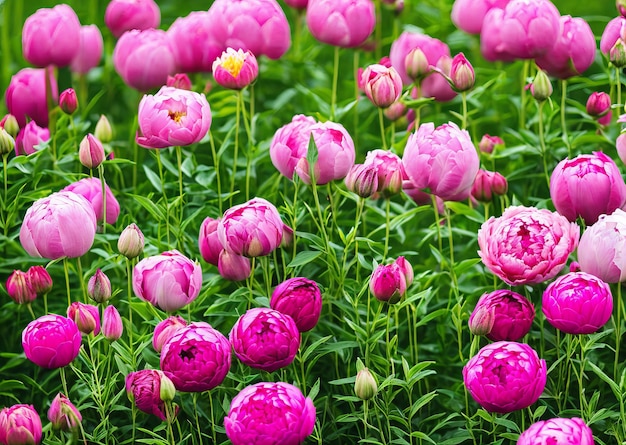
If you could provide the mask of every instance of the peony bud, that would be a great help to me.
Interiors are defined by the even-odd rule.
[[[615,67],[620,68],[626,66],[626,42],[621,38],[619,38],[609,52],[609,60]]]
[[[178,73],[173,76],[168,75],[167,79],[166,86],[170,86],[175,88],[187,90],[192,90],[192,86],[191,81],[186,73]]]
[[[165,402],[169,402],[173,400],[176,394],[176,389],[174,384],[171,379],[164,375],[162,375],[160,383],[160,399]]]
[[[551,95],[553,91],[553,88],[548,76],[544,70],[538,70],[536,75],[530,87],[531,93],[538,102],[542,102],[548,99]]]
[[[225,249],[219,254],[218,263],[218,270],[221,276],[226,279],[232,281],[241,281],[247,279],[251,273],[251,266],[250,259],[241,255],[235,254]]]
[[[622,133],[617,137],[616,142],[616,147],[618,155],[621,160],[625,165],[626,163],[626,133]]]
[[[407,288],[405,270],[395,262],[387,265],[379,264],[370,277],[370,292],[379,300],[393,304],[398,303],[405,293]]]
[[[622,17],[626,17],[626,0],[616,0],[616,7],[619,13]]]
[[[105,115],[101,115],[96,125],[94,132],[94,136],[100,141],[104,143],[109,143],[112,139],[112,129],[110,123]]]
[[[504,145],[504,142],[500,137],[496,136],[491,136],[488,134],[484,134],[479,144],[479,150],[483,153],[490,154],[498,147]]]
[[[19,124],[16,118],[13,114],[6,114],[0,123],[0,126],[3,128],[14,138],[16,137],[20,129]]]
[[[610,97],[607,93],[603,92],[593,92],[589,97],[586,106],[586,110],[589,115],[595,117],[600,117],[606,115],[610,111],[611,107],[611,101]]]
[[[473,88],[475,81],[475,75],[474,70],[470,62],[466,58],[463,53],[458,53],[452,60],[452,65],[450,71],[450,77],[452,86],[456,91],[461,92],[467,91]]]
[[[96,273],[89,279],[88,284],[88,294],[91,299],[98,303],[102,303],[107,301],[111,296],[112,292],[111,285],[109,278],[103,273],[101,269],[97,269]]]
[[[143,252],[144,246],[144,235],[135,223],[132,223],[123,230],[118,240],[118,249],[120,253],[130,259],[137,257]]]
[[[373,164],[355,164],[350,169],[344,181],[347,189],[355,193],[362,198],[367,198],[372,196],[378,189],[378,174],[377,167]]]
[[[14,270],[7,280],[6,285],[6,289],[9,296],[18,304],[22,304],[29,303],[35,300],[37,295],[33,289],[28,278],[28,274],[19,270]]]
[[[507,180],[499,173],[480,169],[477,174],[472,187],[471,194],[478,201],[487,203],[492,201],[493,194],[500,195],[506,194],[508,187]]]
[[[376,379],[374,377],[367,367],[363,367],[357,374],[355,382],[355,394],[362,400],[368,400],[372,398],[377,394],[378,390]]]
[[[405,104],[398,100],[383,110],[383,112],[386,118],[392,121],[397,121],[407,113],[407,108]]]
[[[89,134],[83,138],[79,146],[79,159],[82,165],[91,169],[96,168],[105,160],[105,152],[102,144],[93,134]]]
[[[92,333],[96,336],[100,331],[100,317],[98,308],[95,306],[78,302],[74,302],[67,308],[67,317],[75,322],[80,332],[87,335]]]
[[[64,394],[58,393],[52,402],[47,414],[47,416],[54,429],[65,430],[73,430],[77,428],[82,421],[82,415],[78,410]]]
[[[78,103],[76,93],[73,88],[68,88],[61,93],[59,97],[59,105],[62,111],[67,114],[71,115],[75,112],[78,107]]]
[[[11,153],[15,148],[15,140],[4,128],[0,128],[0,155],[5,155]]]
[[[114,341],[118,340],[121,336],[123,332],[123,325],[121,317],[117,309],[112,305],[108,305],[105,309],[103,313],[102,322],[102,333],[105,338],[110,341]]]
[[[423,51],[419,48],[414,48],[406,55],[405,60],[406,72],[409,78],[415,81],[420,80],[427,76],[430,72],[430,65],[426,56]]]
[[[38,266],[32,266],[28,269],[27,273],[28,279],[33,290],[38,296],[42,296],[48,293],[52,288],[53,283],[51,277],[45,268],[42,266],[36,265]]]
[[[494,315],[494,308],[481,307],[474,312],[470,318],[468,323],[469,329],[472,334],[477,336],[481,336],[488,335],[491,331],[494,325],[495,318]]]

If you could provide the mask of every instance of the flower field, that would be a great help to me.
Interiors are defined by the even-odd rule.
[[[2,185],[0,197],[0,445],[39,444],[437,444],[601,445],[626,444],[626,311],[620,283],[626,280],[626,113],[623,69],[626,65],[626,3],[535,0],[216,0],[211,2],[162,0],[12,1],[0,2],[0,48]]]

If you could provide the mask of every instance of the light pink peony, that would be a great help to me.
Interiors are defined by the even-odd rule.
[[[273,445],[277,444],[292,445],[302,444],[313,431],[316,418],[316,409],[311,399],[304,396],[298,388],[290,384],[281,382],[262,382],[243,388],[232,400],[228,414],[224,420],[225,431],[233,445]]]
[[[162,348],[166,341],[180,329],[187,326],[187,322],[180,316],[171,316],[158,323],[154,330],[153,334],[152,345],[157,352],[161,352]]]
[[[384,198],[388,198],[402,191],[402,182],[408,179],[404,166],[400,157],[394,153],[386,150],[377,149],[367,153],[364,163],[366,165],[371,165],[375,167],[377,174],[377,181],[378,185],[376,191],[380,193]]]
[[[290,123],[284,125],[275,132],[270,145],[270,157],[273,164],[281,174],[292,180],[296,165],[300,159],[306,157],[310,136],[310,128],[317,122],[313,117],[305,116],[300,114],[294,116]]]
[[[22,345],[27,358],[40,367],[51,369],[63,367],[72,362],[79,354],[82,339],[81,334],[75,322],[68,318],[54,314],[48,314],[40,317],[29,323],[22,333]]]
[[[293,318],[300,332],[305,332],[314,328],[318,321],[321,313],[322,305],[322,296],[318,285],[315,281],[302,277],[295,277],[286,280],[279,284],[274,290],[271,296],[270,303],[271,308],[280,312]]]
[[[199,142],[207,133],[210,127],[212,118],[211,110],[206,98],[203,94],[177,88],[164,86],[154,95],[145,95],[140,102],[138,112],[138,119],[139,129],[136,139],[138,144],[144,147],[158,149],[173,146],[186,146]]]
[[[347,48],[358,47],[364,43],[374,29],[376,22],[376,17],[374,3],[370,0],[353,0],[347,1],[325,0],[309,0],[307,7],[306,16],[307,25],[313,37],[319,41],[330,45]]]
[[[407,174],[416,187],[422,189],[428,189],[433,194],[444,200],[460,201],[468,198],[475,178],[479,169],[479,159],[468,132],[460,129],[453,123],[444,124],[436,128],[433,123],[423,123],[417,131],[409,136],[403,156],[403,163]]]
[[[25,59],[30,63],[38,67],[45,67],[49,65],[55,65],[59,67],[68,66],[79,50],[80,38],[80,23],[78,17],[72,8],[66,4],[61,4],[50,8],[40,8],[25,20],[22,32],[22,51]]]
[[[485,335],[492,341],[518,341],[529,332],[535,317],[535,309],[532,303],[525,297],[515,292],[508,290],[497,290],[492,292],[483,294],[478,301],[469,319],[468,323],[471,327],[477,323],[479,317],[484,316],[485,312],[490,314],[492,318],[492,322],[491,327]]]
[[[164,311],[171,312],[175,311],[194,301],[199,294],[202,284],[202,272],[198,263],[191,260],[176,250],[172,250],[161,254],[145,258],[138,263],[133,269],[132,284],[135,295]]]
[[[214,79],[220,85],[226,88],[240,90],[251,84],[256,80],[258,73],[258,64],[255,55],[249,50],[245,52],[241,49],[236,50],[229,47],[214,61],[212,68]]]
[[[542,298],[542,310],[549,323],[556,328],[566,333],[573,334],[589,334],[597,331],[610,319],[613,308],[613,299],[609,285],[593,275],[583,272],[571,272],[558,278],[547,286]]]
[[[552,444],[557,445],[594,445],[593,432],[585,423],[582,419],[574,417],[575,418],[553,418],[546,420],[542,420],[534,423],[520,435],[517,441],[517,445],[548,445]]]
[[[157,28],[160,23],[160,11],[157,3],[153,0],[111,0],[107,6],[104,19],[106,25],[114,36],[118,39],[124,32],[136,29],[141,30],[153,28]]]
[[[47,413],[48,420],[50,421],[54,429],[67,430],[73,430],[79,427],[82,421],[82,416],[80,412],[76,407],[69,399],[68,397],[59,392],[53,400]]]
[[[23,155],[29,155],[34,153],[38,150],[36,147],[49,141],[50,139],[50,132],[48,128],[43,128],[37,125],[36,121],[30,121],[20,130],[15,140],[15,150],[16,156]]]
[[[11,77],[10,83],[5,92],[5,102],[8,110],[16,119],[21,129],[27,124],[27,118],[34,120],[41,127],[47,127],[48,123],[48,112],[46,94],[46,84],[45,76],[47,70],[50,81],[52,90],[52,96],[55,101],[58,99],[58,88],[56,79],[52,70],[29,68],[23,68]]]
[[[249,0],[245,1],[215,0],[208,11],[210,24],[213,35],[220,46],[218,55],[229,47],[251,51],[257,58],[264,55],[272,59],[278,59],[284,55],[291,45],[291,35],[288,21],[279,3],[275,0]]]
[[[528,407],[538,400],[544,389],[546,382],[547,369],[545,360],[539,358],[535,350],[526,344],[506,341],[501,341],[484,346],[463,368],[463,380],[468,391],[475,401],[488,412],[495,413],[508,413]]]
[[[32,405],[18,404],[0,410],[0,444],[15,445],[30,444],[37,445],[41,442],[42,436],[42,425],[39,415]]]
[[[189,392],[200,392],[209,390],[221,384],[225,378],[231,366],[231,345],[225,336],[205,322],[194,322],[178,330],[166,341],[161,350],[160,366],[163,371],[172,381],[178,390]]]
[[[377,107],[382,108],[386,108],[390,106],[399,99],[402,93],[402,80],[395,68],[386,66],[379,64],[372,64],[366,68],[361,76],[365,93],[369,100]]]
[[[221,252],[224,248],[218,238],[217,230],[219,223],[219,219],[214,219],[210,217],[206,217],[203,221],[200,228],[198,242],[199,249],[202,257],[205,261],[215,266],[218,266],[219,257]]]
[[[35,201],[26,212],[20,231],[20,242],[27,253],[34,257],[41,257],[49,259],[57,259],[65,257],[79,257],[88,252],[94,242],[96,230],[96,216],[90,203],[83,197],[74,193],[61,191]]]
[[[102,184],[99,178],[93,177],[88,177],[75,182],[65,187],[62,191],[72,192],[80,195],[89,201],[95,213],[97,221],[101,223],[103,220],[103,203]],[[106,223],[111,224],[115,224],[120,214],[120,205],[110,189],[105,182],[106,210]]]
[[[225,212],[217,227],[218,238],[224,249],[232,253],[248,257],[264,256],[269,254],[279,246],[282,240],[283,229],[284,225],[275,206],[263,198],[253,198],[245,203],[232,207]]]
[[[217,265],[219,273],[224,279],[232,281],[242,281],[250,277],[251,273],[251,262],[249,258],[229,251],[223,248],[219,255]]]
[[[612,159],[602,152],[593,152],[593,154],[582,154],[573,159],[566,159],[560,162],[554,169],[550,179],[550,195],[557,211],[570,221],[574,221],[581,216],[586,225],[594,224],[601,214],[609,214],[626,204],[626,185],[618,167]]]
[[[218,42],[218,38],[214,33],[214,29],[211,22],[211,14],[207,11],[193,11],[187,16],[177,18],[167,31],[176,60],[177,65],[179,70],[186,73],[197,72],[211,72],[213,63],[223,50],[222,45]]]
[[[499,218],[493,217],[483,223],[478,233],[479,255],[489,270],[510,285],[519,285],[536,284],[551,279],[559,273],[578,244],[581,229],[574,223],[569,221],[564,217],[548,210],[521,206],[510,206]]]
[[[300,346],[300,333],[295,322],[290,316],[269,308],[254,308],[249,310],[239,318],[231,330],[229,338],[236,355],[242,363],[251,367],[269,372],[288,366],[293,361]]]
[[[99,28],[95,25],[87,25],[80,28],[80,41],[79,50],[72,60],[70,66],[70,70],[75,73],[83,74],[87,74],[91,69],[95,68],[99,64],[103,54],[103,38]]]
[[[127,395],[131,401],[133,401],[139,410],[148,414],[152,414],[162,420],[167,420],[165,402],[161,394],[161,387],[165,381],[170,380],[163,371],[158,370],[146,369],[129,373],[125,379],[125,387]],[[165,383],[171,385],[171,381]]]
[[[451,18],[456,27],[470,34],[480,34],[485,16],[490,9],[497,8],[502,9],[512,0],[456,0],[452,7]]]
[[[577,252],[580,267],[581,271],[589,273],[608,283],[616,283],[626,280],[626,213],[621,209],[617,209],[609,215],[601,215],[597,222],[587,228],[581,237]]]
[[[178,69],[169,36],[163,30],[151,29],[139,30],[135,29],[125,32],[117,42],[113,54],[113,63],[116,71],[127,85],[140,91],[145,91],[165,85],[169,75],[175,74]]]
[[[409,31],[405,31],[392,43],[389,57],[393,67],[397,70],[401,77],[405,86],[413,83],[415,79],[411,75],[411,59],[410,54],[412,50],[417,49],[421,50],[426,60],[426,64],[430,67],[436,67],[440,59],[445,56],[450,57],[450,51],[447,45],[440,40],[424,34]],[[446,82],[440,74],[434,74]]]

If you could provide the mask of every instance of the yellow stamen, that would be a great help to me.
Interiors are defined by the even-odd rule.
[[[169,117],[177,123],[179,123],[184,116],[186,116],[186,112],[182,111],[169,111],[168,113]]]

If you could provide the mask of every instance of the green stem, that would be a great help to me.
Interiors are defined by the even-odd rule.
[[[239,144],[239,136],[241,113],[241,103],[240,98],[241,92],[238,90],[236,100],[236,111],[235,134],[234,150],[233,159],[233,163],[230,186],[229,205],[232,206],[234,190],[235,190],[235,182],[237,171],[238,156]]]
[[[62,382],[63,392],[64,390],[64,395],[69,398],[69,394],[65,372],[65,367],[61,367],[60,370],[60,377]]]
[[[388,197],[386,200],[386,214],[385,231],[384,248],[383,255],[383,259],[382,261],[384,262],[387,256],[389,243],[390,229],[390,200]]]
[[[568,150],[568,158],[571,158],[572,154],[571,151],[571,147],[567,131],[566,120],[566,109],[567,87],[567,79],[563,79],[561,82],[561,107],[560,111],[562,132],[563,133],[562,138]]]
[[[168,249],[170,246],[170,236],[169,221],[170,217],[169,212],[169,205],[166,190],[166,184],[164,180],[163,166],[161,159],[160,150],[156,149],[155,152],[159,173],[160,180],[162,185],[162,193],[164,202],[165,210],[165,217],[166,231],[167,243]]]
[[[98,167],[98,172],[101,184],[102,202],[102,233],[105,234],[106,232],[107,219],[106,192],[106,183],[104,177],[104,168],[102,162]]]
[[[379,122],[381,133],[382,148],[387,151],[387,147],[385,134],[384,117],[383,110],[382,108],[378,108],[379,120]]]
[[[617,98],[617,103],[615,104],[619,107],[621,107],[621,89],[622,85],[621,78],[621,68],[616,67],[615,71],[616,77]]]
[[[81,288],[81,290],[83,294],[83,301],[87,303],[87,291],[83,274],[82,264],[81,257],[77,257],[77,272]]]
[[[334,50],[334,65],[332,85],[331,100],[330,119],[331,121],[335,119],[335,111],[337,99],[337,86],[338,82],[339,60],[339,47],[335,45]]]
[[[219,211],[221,215],[223,212],[223,207],[221,187],[220,170],[219,171],[220,160],[218,155],[216,151],[214,139],[210,134],[209,140],[211,148],[215,171],[216,176],[216,180],[218,200]]]
[[[212,426],[211,430],[213,434],[213,443],[217,445],[217,440],[215,424],[214,412],[213,399],[212,397],[209,397],[210,413]]]
[[[181,234],[178,238],[178,245],[179,249],[183,250],[182,241],[182,231],[180,228],[183,222],[184,202],[183,182],[182,161],[182,149],[179,145],[175,147],[177,161],[179,189],[179,206],[178,225]]]
[[[4,190],[4,196],[3,205],[7,207],[8,191],[8,157],[9,153],[5,153],[4,155],[3,153],[3,168]],[[8,217],[6,221],[5,220],[5,225],[8,225]]]
[[[621,337],[621,320],[623,301],[622,303],[621,287],[621,283],[617,282],[617,311],[615,325],[616,344],[615,348],[614,371],[614,381],[617,381],[618,377],[619,353],[620,349]]]
[[[580,348],[580,369],[578,378],[579,388],[579,396],[580,410],[581,418],[585,420],[590,420],[584,415],[585,411],[585,407],[586,403],[583,392],[584,386],[584,381],[585,358],[585,347],[583,344],[583,335],[578,335],[578,341]]]
[[[466,129],[467,127],[467,116],[468,112],[467,103],[467,94],[465,91],[461,93],[462,101],[462,129]]]
[[[544,134],[543,115],[543,108],[545,104],[545,100],[539,103],[539,112],[538,119],[539,135],[541,150],[541,154],[544,171],[544,174],[546,178],[548,189],[550,186],[550,176],[548,172],[547,162],[546,158],[547,154],[547,150],[545,142]]]
[[[128,327],[129,342],[129,346],[131,354],[133,369],[135,369],[135,358],[133,340],[133,322],[132,297],[133,293],[132,286],[132,273],[133,269],[132,264],[132,260],[127,258],[126,261],[127,285],[128,309],[128,318],[129,322]]]
[[[363,415],[364,435],[364,439],[367,439],[368,435],[368,400],[363,400]]]
[[[55,67],[51,65],[45,68],[44,67],[45,79],[45,89],[49,120],[48,126],[52,138],[52,142],[51,146],[53,162],[56,164],[57,159],[56,146],[56,116],[55,109],[56,105],[52,93],[52,82],[50,77],[55,77]]]
[[[69,263],[68,265],[69,260],[66,256],[63,260],[65,277],[66,285],[68,308],[71,306],[71,293],[70,289],[69,270]]]
[[[523,67],[521,79],[520,107],[519,120],[519,128],[522,129],[526,128],[526,83],[530,68],[530,62],[531,61],[527,60],[523,62]]]

